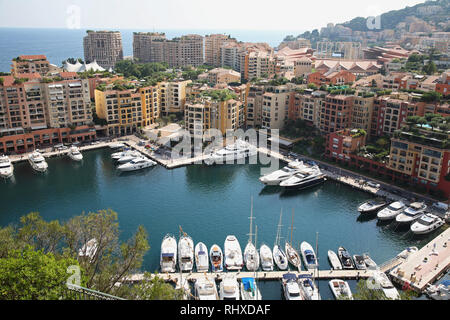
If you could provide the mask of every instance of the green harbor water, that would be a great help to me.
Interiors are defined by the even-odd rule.
[[[0,227],[13,223],[18,223],[21,216],[33,211],[38,211],[44,219],[64,221],[80,213],[110,208],[117,211],[122,239],[128,239],[141,224],[148,230],[151,249],[145,257],[143,269],[152,272],[159,269],[160,242],[167,233],[178,235],[179,226],[197,242],[202,241],[209,247],[215,243],[223,247],[226,236],[232,234],[237,237],[243,250],[248,239],[251,196],[253,200],[254,224],[258,226],[257,242],[273,246],[281,208],[283,212],[282,242],[290,237],[292,209],[295,213],[293,243],[298,248],[301,241],[307,241],[315,247],[317,234],[320,270],[330,269],[327,257],[328,249],[336,250],[341,244],[352,254],[368,253],[379,265],[409,246],[422,246],[437,234],[419,237],[413,236],[407,229],[397,230],[391,225],[378,225],[376,219],[360,220],[357,208],[360,203],[373,197],[369,194],[357,191],[347,186],[330,181],[319,187],[304,191],[285,193],[277,187],[265,188],[259,181],[261,165],[246,165],[208,166],[197,165],[171,170],[158,166],[137,172],[119,173],[110,157],[112,152],[109,148],[85,152],[83,163],[75,163],[67,157],[48,159],[49,168],[46,174],[36,174],[27,162],[15,164],[15,175],[12,181],[0,181]],[[260,282],[263,299],[282,299],[281,286],[276,282]],[[327,281],[320,281],[321,296],[326,299],[332,298]],[[351,281],[351,286],[355,288],[356,282]]]

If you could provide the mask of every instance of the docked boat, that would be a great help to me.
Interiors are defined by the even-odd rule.
[[[373,277],[372,277],[375,283],[383,292],[386,297],[391,300],[399,300],[400,296],[397,290],[384,272],[380,271],[377,271],[373,273]]]
[[[296,268],[301,268],[301,261],[300,256],[296,250],[294,249],[290,243],[286,242],[285,245],[285,251],[288,261]]]
[[[330,250],[328,252],[328,257],[330,264],[331,265],[333,270],[342,270],[342,265],[337,255],[334,251]]]
[[[237,140],[234,144],[231,144],[222,149],[219,150],[211,155],[210,160],[217,164],[225,164],[230,162],[234,162],[236,160],[243,159],[252,156],[257,155],[257,151],[256,147],[246,142],[241,140]]]
[[[258,252],[254,243],[253,242],[253,232],[252,223],[254,218],[253,217],[253,200],[252,198],[251,205],[250,228],[249,235],[249,239],[247,244],[244,250],[244,262],[248,271],[257,271],[259,268],[260,262],[260,258]],[[256,237],[257,229],[256,227],[255,240],[256,242]]]
[[[73,146],[69,149],[68,156],[74,161],[81,161],[83,160],[83,156],[79,150],[79,148],[75,146]]]
[[[184,233],[180,238],[179,242],[178,243],[178,249],[179,265],[180,269],[183,273],[185,271],[189,272],[192,271],[194,263],[194,243],[191,237],[188,235]]]
[[[354,263],[350,255],[347,250],[343,247],[342,246],[338,248],[338,255],[339,259],[341,262],[343,269],[355,269]]]
[[[378,267],[374,260],[367,254],[363,254],[364,262],[368,270],[377,270],[378,268]]]
[[[424,214],[415,222],[411,225],[410,230],[415,234],[427,234],[439,228],[445,224],[445,221],[439,217],[433,214]]]
[[[177,242],[174,236],[168,234],[164,237],[161,246],[160,265],[162,273],[172,273],[176,271],[177,255]]]
[[[89,261],[92,262],[98,249],[98,241],[94,238],[85,243],[79,251],[78,255],[82,258],[85,257],[89,258]]]
[[[280,186],[286,189],[301,190],[312,187],[316,186],[326,181],[326,177],[319,168],[317,165],[313,167],[309,167],[302,169],[291,177],[281,182]]]
[[[275,245],[273,249],[273,255],[274,261],[277,267],[281,270],[286,270],[288,267],[288,260],[286,255],[279,245]]]
[[[366,270],[367,268],[364,257],[360,255],[355,255],[354,254],[353,259],[356,269],[361,270]]]
[[[135,158],[129,162],[118,166],[117,169],[120,171],[124,171],[126,172],[131,171],[135,171],[155,166],[156,164],[157,163],[145,157],[138,157],[140,158]]]
[[[441,283],[436,285],[428,285],[427,290],[426,288],[426,293],[431,299],[438,300],[450,300],[450,280],[445,280]]]
[[[291,273],[288,273],[283,275],[282,281],[283,293],[286,300],[304,300],[304,298],[301,293],[300,287],[297,281],[297,277],[296,275]]]
[[[199,300],[219,300],[219,297],[215,280],[213,277],[209,277],[205,275],[204,277],[201,277],[196,280],[194,286],[194,293],[195,297]]]
[[[240,286],[241,299],[244,300],[251,300],[255,301],[258,300],[262,300],[262,296],[260,291],[254,278],[242,278]]]
[[[116,161],[123,157],[128,155],[132,153],[133,151],[129,149],[127,150],[126,150],[118,152],[111,154],[111,159],[116,160]]]
[[[234,235],[229,235],[226,239],[224,245],[225,267],[229,270],[240,270],[244,267],[243,258],[241,247],[237,239]]]
[[[292,163],[285,167],[281,169],[271,173],[264,176],[259,179],[262,183],[268,186],[276,186],[280,185],[280,183],[290,178],[297,173],[301,172],[301,169],[305,167],[302,162],[294,162],[296,163]]]
[[[127,163],[137,158],[141,158],[142,156],[142,154],[136,151],[130,151],[125,155],[123,156],[118,159],[117,160],[118,163],[121,164]]]
[[[358,207],[358,212],[359,210],[360,214],[369,214],[374,213],[381,209],[382,208],[387,204],[386,201],[382,200],[370,200],[362,204]]]
[[[404,212],[400,214],[396,217],[396,222],[402,224],[409,224],[417,220],[424,214],[427,207],[428,206],[423,203],[416,202],[411,204],[408,208],[406,208]]]
[[[41,153],[37,151],[34,151],[33,153],[29,155],[28,160],[30,164],[34,170],[40,172],[44,172],[47,170],[48,166],[48,165]]]
[[[209,265],[208,252],[207,248],[205,244],[201,242],[199,242],[195,247],[195,256],[196,268],[197,272],[207,272],[209,269]]]
[[[311,277],[312,276],[306,275],[299,275],[298,280],[300,287],[303,292],[303,296],[304,296],[306,300],[321,300],[321,296],[320,296],[318,288]]]
[[[209,255],[210,257],[212,272],[222,272],[223,270],[223,254],[221,249],[218,245],[214,244],[210,249]]]
[[[397,201],[397,202],[392,203],[387,207],[378,212],[377,215],[378,220],[383,221],[390,220],[394,219],[406,209],[406,205],[401,201]]]
[[[117,149],[126,147],[127,146],[123,143],[118,142],[114,143],[110,143],[109,146],[110,149]]]
[[[239,285],[235,274],[231,273],[227,273],[221,282],[219,286],[220,288],[219,292],[220,300],[240,300],[240,294]]]
[[[5,179],[10,178],[13,176],[14,168],[8,156],[4,155],[2,156],[0,156],[0,177]]]
[[[263,271],[273,271],[274,264],[272,252],[270,248],[267,245],[263,244],[260,248],[259,252],[260,256],[261,266]]]
[[[336,300],[353,300],[353,298],[351,290],[349,285],[346,281],[338,279],[334,279],[330,281],[329,282],[329,286]]]
[[[314,250],[310,244],[306,242],[302,242],[300,248],[301,253],[303,258],[304,264],[307,269],[307,270],[311,270],[316,269],[318,265],[317,262],[316,254],[315,254]]]

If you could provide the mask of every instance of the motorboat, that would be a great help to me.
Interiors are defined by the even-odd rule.
[[[433,285],[428,285],[425,292],[431,299],[438,300],[450,300],[450,280],[445,280],[440,283],[441,284]]]
[[[114,142],[116,143],[110,143],[109,146],[110,149],[117,149],[126,147],[127,146],[123,143],[119,142]]]
[[[281,182],[280,186],[286,189],[302,190],[308,188],[316,186],[326,181],[326,177],[319,168],[317,165],[313,167],[309,167],[302,169],[291,177]]]
[[[331,265],[333,270],[342,270],[342,265],[337,255],[334,251],[330,250],[328,252],[328,257],[330,264]]]
[[[138,157],[140,158],[135,158],[129,162],[118,166],[117,169],[120,171],[135,171],[155,166],[156,164],[157,163],[145,157]]]
[[[297,281],[297,277],[296,275],[291,273],[288,273],[283,275],[282,281],[283,293],[286,300],[305,300],[301,293],[300,287]]]
[[[424,214],[415,222],[411,225],[410,230],[415,234],[427,234],[439,228],[445,224],[445,221],[439,217],[433,214]]]
[[[205,244],[201,242],[199,242],[195,247],[195,256],[196,268],[197,272],[207,272],[209,269],[209,263],[208,252],[207,248]]]
[[[321,296],[320,296],[318,288],[315,284],[311,276],[307,275],[299,275],[298,280],[300,287],[303,292],[303,296],[304,296],[306,300],[321,300]]]
[[[4,155],[2,156],[0,156],[0,177],[3,178],[10,178],[13,176],[14,168],[8,156]]]
[[[336,300],[353,300],[353,298],[351,290],[349,285],[346,281],[338,279],[334,279],[330,281],[329,282],[329,286]]]
[[[276,266],[281,270],[286,270],[288,267],[288,260],[286,255],[279,245],[275,245],[273,249],[273,256]]]
[[[240,270],[244,267],[242,252],[240,245],[237,239],[234,235],[229,235],[226,239],[224,245],[225,267],[229,270]]]
[[[310,244],[306,242],[302,242],[300,248],[301,253],[304,261],[304,264],[307,269],[307,270],[311,270],[316,269],[318,265],[317,262],[316,254],[315,254],[314,250]]]
[[[423,203],[417,202],[414,203],[410,204],[411,205],[407,208],[406,208],[404,212],[400,214],[396,217],[396,222],[402,224],[408,224],[413,222],[419,219],[424,213],[428,206]]]
[[[79,251],[77,255],[81,258],[85,258],[83,257],[89,258],[89,262],[92,262],[97,252],[98,248],[98,241],[94,238],[86,242]]]
[[[267,245],[263,244],[260,248],[259,252],[260,256],[261,266],[263,271],[273,271],[274,264],[272,252],[270,248]]]
[[[129,149],[127,150],[126,150],[118,152],[111,154],[111,158],[114,160],[119,160],[121,158],[130,154],[135,151]]]
[[[354,263],[350,255],[347,250],[343,247],[342,246],[338,248],[338,255],[339,259],[341,262],[343,269],[355,269]]]
[[[358,207],[358,212],[359,210],[360,214],[370,214],[376,212],[386,205],[387,204],[386,201],[382,200],[370,200],[362,204]]]
[[[79,148],[75,146],[73,146],[69,149],[68,156],[74,161],[81,161],[83,160],[83,156],[79,150]]]
[[[353,259],[356,269],[361,270],[366,270],[367,268],[364,258],[362,255],[353,255]]]
[[[378,268],[377,264],[375,262],[367,253],[363,254],[364,262],[368,270],[377,270]]]
[[[235,274],[231,273],[227,273],[223,279],[220,283],[219,288],[220,286],[219,292],[220,300],[240,300],[240,294],[239,285]]]
[[[125,155],[119,158],[117,161],[120,164],[126,163],[131,161],[137,158],[143,157],[142,156],[142,154],[136,151],[130,151]]]
[[[34,170],[40,172],[44,172],[47,170],[48,166],[47,161],[46,163],[45,159],[41,153],[37,151],[34,151],[33,153],[29,155],[28,160],[30,164]]]
[[[288,260],[294,267],[298,269],[301,268],[301,259],[299,254],[298,253],[292,246],[289,242],[286,242],[285,245],[285,252]]]
[[[192,271],[194,263],[194,243],[192,239],[189,235],[185,234],[183,234],[180,238],[178,244],[179,267],[182,272],[186,271],[188,272]]]
[[[399,300],[400,296],[397,290],[384,272],[380,271],[375,271],[373,274],[372,278],[373,280],[375,285],[380,289],[381,289],[386,297],[391,300]]]
[[[257,155],[257,148],[254,146],[242,140],[238,140],[233,144],[228,145],[224,148],[219,150],[211,155],[210,160],[213,160],[217,164],[225,164],[230,162],[234,162],[236,160],[243,159],[252,156]]]
[[[406,209],[406,205],[401,201],[397,201],[392,203],[387,207],[378,212],[377,215],[378,220],[383,221],[390,220],[394,219]]]
[[[199,300],[219,300],[218,290],[216,285],[215,280],[213,277],[209,277],[205,275],[204,277],[201,277],[196,280],[194,286],[194,293],[195,297]]]
[[[280,185],[281,182],[290,178],[297,173],[301,171],[300,167],[296,167],[286,166],[286,167],[266,175],[265,175],[259,179],[262,183],[268,186],[276,186]]]
[[[244,300],[254,300],[252,301],[258,300],[262,300],[262,296],[260,291],[254,278],[242,278],[240,286],[241,295],[241,299]]]
[[[161,246],[161,252],[160,261],[161,273],[172,273],[176,271],[177,255],[177,242],[174,236],[167,234],[163,239]]]
[[[245,248],[244,253],[244,259],[246,266],[247,270],[252,271],[257,271],[259,268],[260,262],[260,258],[257,250],[253,243],[249,242],[248,243]]]
[[[222,272],[223,270],[223,254],[221,249],[218,245],[214,244],[210,249],[209,255],[210,257],[212,272]]]

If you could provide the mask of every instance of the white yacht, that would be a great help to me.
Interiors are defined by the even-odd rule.
[[[40,172],[44,172],[47,170],[48,166],[48,165],[41,153],[37,151],[34,151],[33,153],[29,155],[28,160],[30,164],[34,170]]]
[[[83,160],[83,156],[79,150],[79,148],[75,146],[73,146],[69,149],[68,156],[74,161],[81,161]]]
[[[114,160],[117,160],[123,157],[128,155],[132,152],[134,152],[130,149],[126,150],[118,152],[111,154],[111,158]]]
[[[285,252],[287,256],[288,261],[296,268],[298,269],[301,268],[301,260],[300,256],[297,251],[297,250],[294,249],[290,243],[286,242],[285,245]]]
[[[248,243],[245,248],[244,253],[244,261],[246,265],[247,270],[252,271],[257,271],[259,268],[260,262],[260,258],[257,250],[253,243],[249,242]]]
[[[273,268],[274,264],[272,252],[270,248],[267,245],[263,244],[260,248],[259,252],[260,254],[261,266],[263,271],[273,271]]]
[[[438,300],[450,300],[450,280],[445,280],[440,283],[441,284],[433,285],[428,285],[427,290],[426,288],[426,293],[431,299]]]
[[[437,216],[433,214],[423,214],[417,221],[412,224],[410,228],[413,233],[416,234],[426,234],[431,232],[441,227],[441,226],[445,224],[445,221]]]
[[[276,186],[280,185],[280,183],[290,178],[297,173],[301,172],[302,167],[303,168],[307,168],[303,165],[303,162],[294,162],[296,163],[291,163],[287,166],[281,169],[261,177],[259,180],[264,184],[268,186]]]
[[[368,214],[373,213],[379,210],[386,205],[386,202],[383,200],[370,200],[362,204],[358,207],[358,211],[362,214]]]
[[[401,201],[397,201],[397,202],[392,203],[387,207],[378,212],[377,215],[378,220],[383,221],[390,220],[394,219],[406,209],[406,205]]]
[[[4,155],[2,156],[0,156],[0,177],[3,178],[9,178],[13,176],[14,168],[8,156]]]
[[[375,271],[373,274],[373,278],[376,285],[378,285],[388,299],[393,300],[399,300],[400,296],[397,290],[384,272],[380,271]]]
[[[326,181],[326,178],[318,166],[309,167],[302,169],[291,177],[281,182],[280,186],[286,189],[295,189],[300,190],[316,186]]]
[[[244,300],[248,300],[252,301],[258,300],[262,300],[261,292],[260,291],[254,278],[242,278],[240,287],[241,291],[241,299]]]
[[[210,249],[209,255],[210,257],[212,272],[222,272],[223,270],[223,254],[221,249],[218,245],[214,244]]]
[[[229,145],[224,148],[219,150],[211,155],[210,161],[211,159],[214,163],[219,164],[224,164],[248,157],[252,156],[257,155],[257,148],[254,146],[246,142],[241,140],[237,140],[234,144]]]
[[[329,286],[336,300],[353,300],[353,298],[351,290],[349,284],[345,281],[338,279],[334,279],[330,281],[329,282]]]
[[[183,234],[180,238],[178,245],[179,266],[181,271],[192,271],[194,263],[194,243],[192,239],[189,235],[185,234]]]
[[[375,262],[367,253],[363,254],[364,261],[366,266],[368,270],[377,270],[378,268],[377,264]]]
[[[130,151],[125,155],[123,156],[118,159],[117,160],[118,163],[121,164],[129,162],[137,158],[141,158],[142,156],[143,155],[139,152],[135,151]]]
[[[355,264],[356,269],[361,270],[366,270],[367,268],[364,257],[361,255],[353,255],[353,260]]]
[[[194,294],[198,299],[199,300],[219,300],[219,298],[217,288],[214,277],[209,277],[205,275],[204,277],[201,277],[197,279],[194,285]]]
[[[303,296],[308,300],[321,300],[321,296],[320,296],[318,288],[311,277],[311,276],[308,275],[304,276],[300,275],[298,278],[299,285],[303,292]]]
[[[118,166],[117,169],[120,171],[133,171],[140,170],[145,168],[152,167],[156,165],[156,162],[153,161],[145,157],[138,157],[140,158],[135,158],[129,162]]]
[[[78,255],[80,256],[78,257],[85,257],[89,258],[90,263],[94,258],[96,253],[97,253],[98,247],[98,241],[94,238],[85,243],[79,251]]]
[[[234,235],[229,235],[226,239],[224,244],[225,266],[228,270],[240,270],[244,267],[242,252],[240,245],[237,239]]]
[[[160,260],[161,272],[164,273],[169,272],[167,273],[172,273],[176,271],[177,253],[177,242],[174,236],[167,234],[163,239],[161,246],[161,253]]]
[[[207,248],[205,244],[201,242],[199,242],[195,247],[195,256],[196,268],[197,272],[207,272],[209,269],[209,263],[208,252]]]
[[[301,253],[303,258],[305,267],[309,270],[313,270],[317,268],[318,267],[316,255],[314,251],[314,250],[310,244],[306,242],[302,242],[300,248]]]
[[[411,204],[410,205],[403,213],[399,214],[396,218],[396,222],[403,224],[406,224],[414,222],[422,216],[427,208],[427,206],[423,203],[416,202]]]
[[[343,270],[342,265],[337,255],[334,251],[330,250],[328,252],[328,257],[330,264],[331,265],[333,270]]]
[[[111,149],[117,149],[126,147],[127,146],[123,143],[119,142],[113,142],[115,143],[110,143],[109,146]]]
[[[291,273],[288,273],[283,275],[282,281],[283,293],[286,300],[305,300],[301,292],[299,284],[298,284],[296,275]]]
[[[235,274],[231,273],[227,273],[221,282],[220,283],[219,287],[220,287],[219,293],[220,291],[220,300],[240,300],[240,294],[239,285]]]

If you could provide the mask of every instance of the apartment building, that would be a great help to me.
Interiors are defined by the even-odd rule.
[[[323,132],[330,133],[343,130],[349,128],[351,123],[351,112],[353,105],[354,96],[338,95],[329,95],[325,97],[325,101],[322,105],[322,109],[320,115],[320,124],[319,129]]]
[[[247,103],[246,102],[247,108],[247,126],[249,127],[256,128],[257,126],[261,126],[262,122],[262,117],[263,95],[265,91],[264,86],[260,85],[251,85],[248,90]]]
[[[284,41],[278,46],[278,50],[280,50],[286,47],[287,47],[294,50],[298,49],[307,48],[311,48],[311,41],[303,38],[298,38],[292,41]]]
[[[361,131],[357,129],[346,129],[328,134],[327,139],[326,149],[326,153],[329,157],[346,161],[350,161],[352,152],[353,153],[365,145],[366,139],[366,135],[361,133]]]
[[[134,60],[140,63],[163,62],[164,60],[164,42],[166,39],[165,33],[143,32],[133,32],[133,56]]]
[[[224,84],[232,83],[241,82],[241,75],[240,73],[230,69],[217,68],[212,70],[211,70],[204,74],[198,76],[199,80],[203,79],[207,80],[209,84],[215,85],[221,83],[226,83]]]
[[[354,97],[351,115],[351,123],[350,127],[352,128],[365,130],[368,135],[371,131],[371,127],[374,105],[375,96],[364,96],[364,94],[354,96]]]
[[[50,71],[51,67],[45,55],[22,55],[12,60],[11,69],[11,74],[16,77],[20,74],[26,74],[37,73],[43,76],[47,75]]]
[[[123,60],[123,55],[122,38],[120,32],[114,31],[94,31],[88,30],[87,35],[83,38],[84,52],[84,58],[86,63],[88,63],[96,61],[99,65],[107,70],[111,68],[113,69],[118,61]]]
[[[276,87],[268,87],[263,95],[262,111],[261,120],[261,129],[282,129],[288,119],[290,102],[291,92],[292,92],[288,86],[278,86]]]
[[[262,51],[253,51],[248,54],[248,57],[245,57],[244,64],[245,65],[243,79],[266,78],[271,76],[276,73],[276,68],[277,62],[274,56],[270,52]],[[242,75],[242,69],[241,72]]]
[[[307,57],[303,57],[294,61],[294,76],[297,77],[305,77],[312,72],[313,64],[311,59]]]
[[[218,67],[222,66],[222,52],[221,48],[225,45],[229,43],[236,43],[236,40],[231,38],[230,35],[218,34],[205,35],[205,64],[213,66]]]
[[[309,94],[302,94],[300,101],[300,107],[299,118],[309,122],[319,129],[320,126],[321,116],[320,116],[327,92],[321,91],[316,91]]]
[[[160,111],[162,116],[166,116],[170,113],[184,113],[184,109],[186,101],[186,86],[193,81],[187,80],[185,81],[181,81],[163,82],[159,84],[160,92]]]
[[[207,99],[202,99],[196,101],[192,103],[187,103],[185,107],[185,126],[187,130],[188,130],[192,137],[198,138],[202,138],[204,133],[208,130],[216,127],[215,119],[217,118],[216,109],[212,107],[211,101]]]
[[[150,46],[156,46],[156,51],[162,50],[162,60],[157,62],[166,62],[172,68],[179,68],[189,66],[197,67],[204,63],[203,52],[203,37],[199,35],[190,34],[192,35],[185,35],[181,37],[168,40],[153,41]]]

